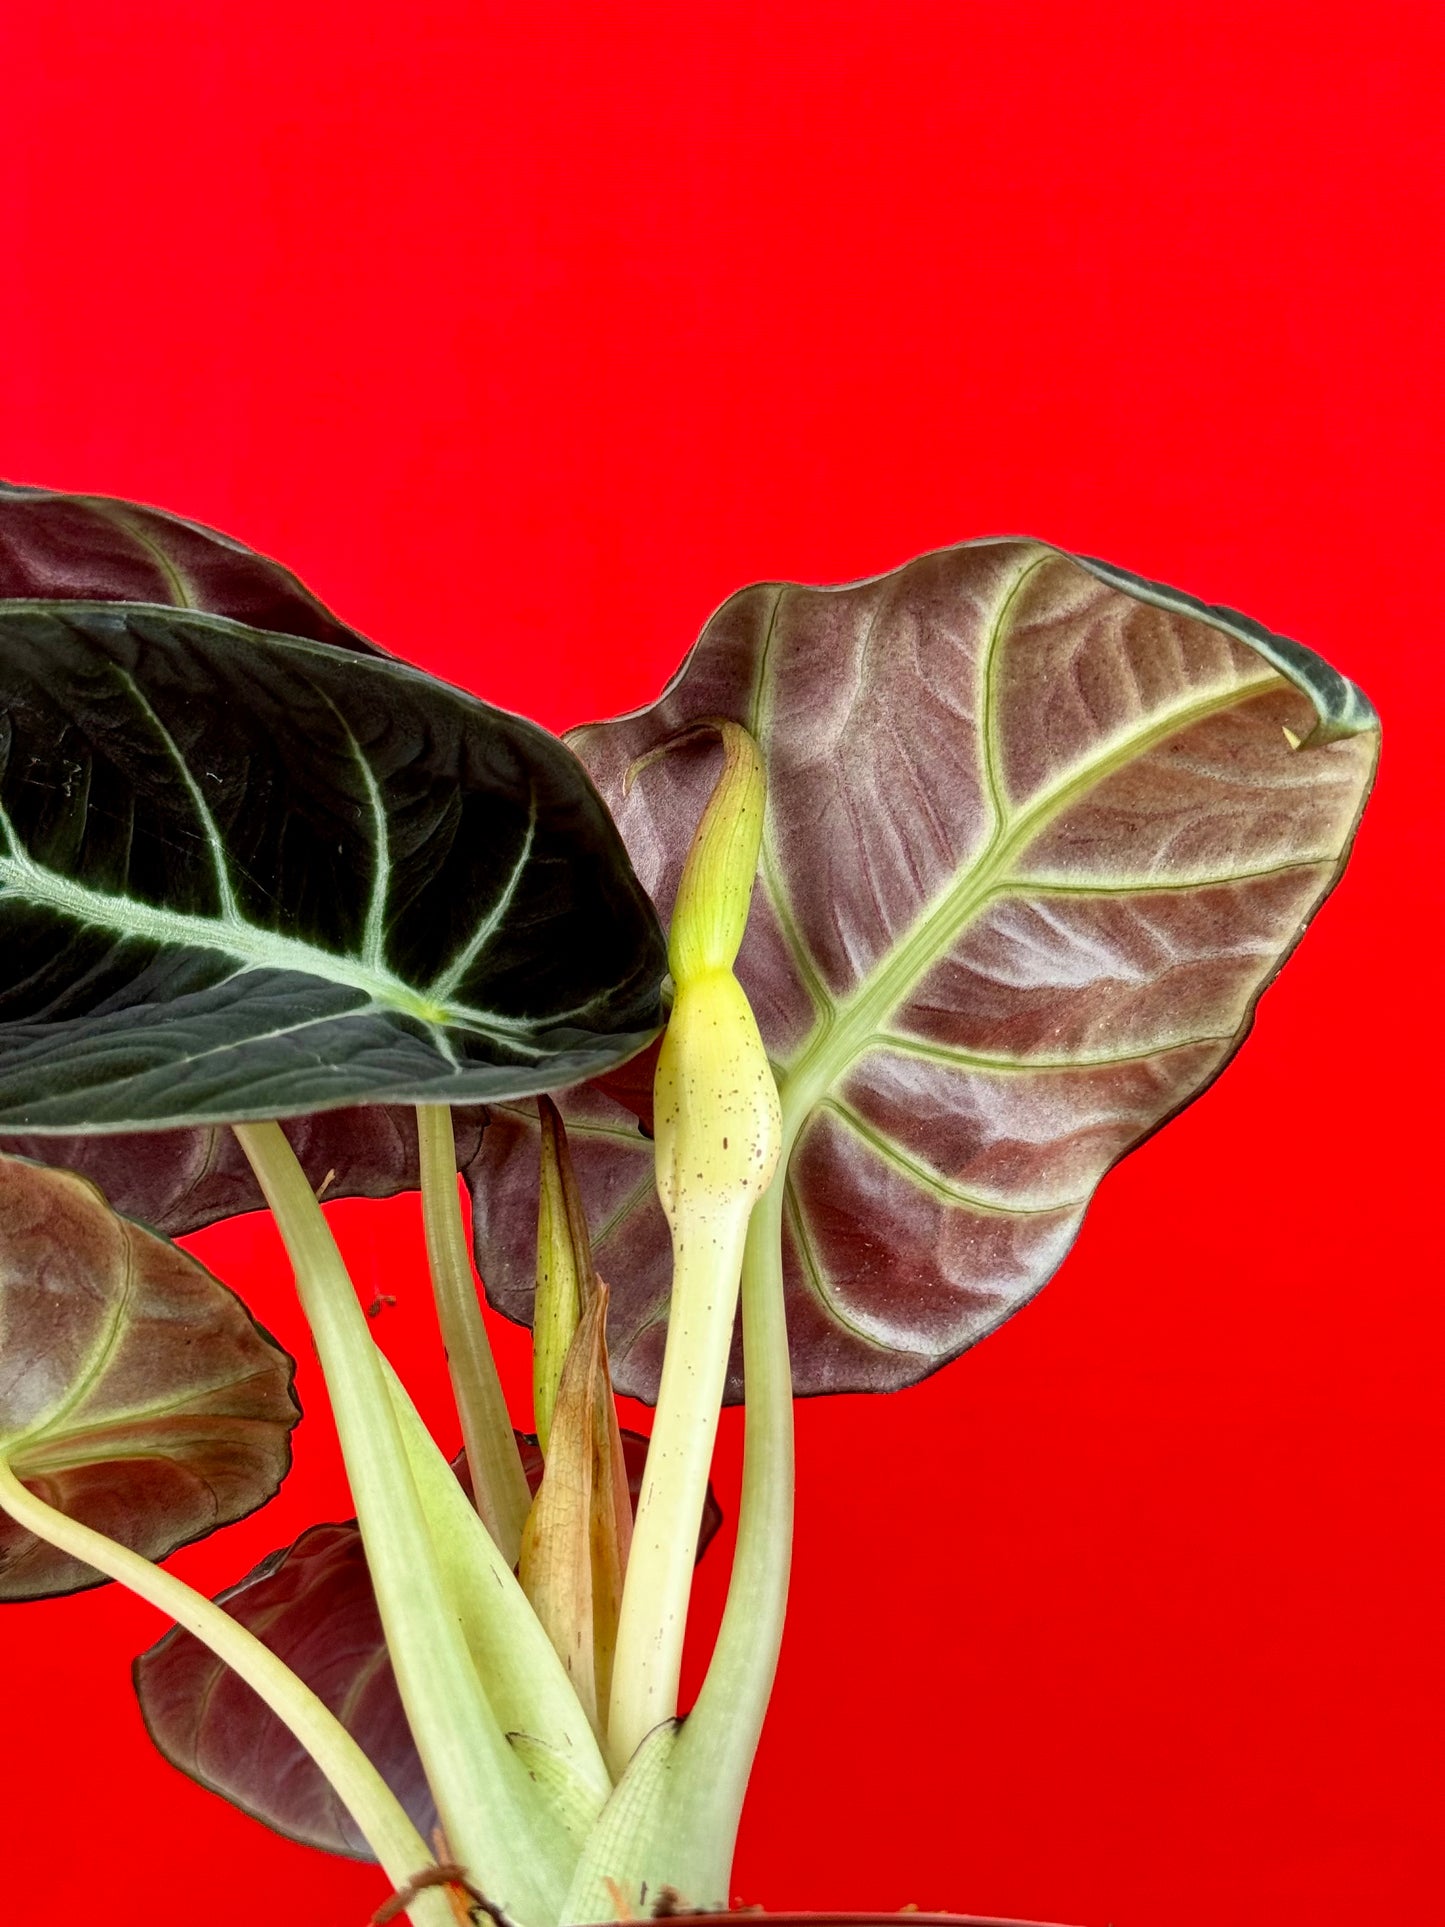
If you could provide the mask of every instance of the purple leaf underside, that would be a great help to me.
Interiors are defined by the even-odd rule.
[[[300,1414],[291,1391],[292,1361],[251,1318],[239,1299],[187,1254],[113,1212],[93,1186],[72,1174],[0,1158],[0,1454],[23,1482],[50,1505],[154,1560],[257,1509],[274,1495],[290,1466],[290,1432]],[[103,1583],[94,1569],[37,1539],[0,1512],[0,1600],[34,1599],[72,1592]]]
[[[0,483],[0,600],[91,601],[133,603],[199,610],[227,617],[271,633],[301,637],[366,654],[386,653],[332,615],[291,571],[220,532],[163,511],[111,498]]]
[[[1207,1087],[1240,1044],[1260,996],[1338,876],[1373,775],[1379,733],[1367,701],[1316,656],[1241,619],[1028,540],[968,543],[842,590],[761,584],[723,604],[663,697],[650,708],[569,736],[618,821],[637,871],[665,919],[718,762],[715,746],[686,744],[623,785],[632,762],[705,717],[739,720],[759,738],[769,770],[768,815],[758,883],[739,968],[780,1079],[787,1153],[783,1271],[798,1392],[894,1389],[920,1379],[994,1329],[1039,1290],[1067,1253],[1094,1188],[1112,1164]],[[619,1391],[655,1397],[666,1325],[670,1240],[652,1188],[651,1150],[625,1111],[592,1089],[561,1099],[600,1271],[612,1282],[611,1357]],[[537,1126],[529,1107],[502,1104],[470,1169],[478,1261],[494,1304],[519,1322],[530,1318]],[[736,1352],[729,1396],[742,1392]]]
[[[273,1554],[217,1599],[319,1695],[368,1754],[425,1839],[436,1824],[436,1810],[397,1692],[358,1528],[349,1521],[311,1527],[289,1548]],[[374,1858],[361,1834],[313,1760],[253,1691],[193,1636],[177,1627],[134,1662],[135,1688],[150,1736],[163,1755],[188,1776],[289,1838],[361,1861]],[[623,1440],[634,1507],[645,1461],[646,1438],[624,1431]],[[541,1478],[542,1458],[534,1438],[518,1433],[524,1465],[534,1492]],[[698,1557],[721,1524],[721,1512],[709,1488]],[[464,1454],[453,1467],[470,1494]]]
[[[425,1839],[437,1822],[436,1810],[405,1718],[385,1644],[359,1532],[354,1522],[315,1525],[217,1599],[234,1617],[266,1643],[324,1701],[370,1757]],[[176,1628],[134,1662],[134,1681],[146,1727],[161,1753],[187,1775],[286,1836],[340,1855],[366,1860],[374,1858],[350,1815],[316,1765],[286,1727],[236,1675],[190,1634]]]
[[[115,1210],[176,1238],[237,1214],[264,1208],[264,1201],[249,1164],[228,1125],[106,1135],[35,1135],[0,1137],[0,1152],[76,1171],[98,1186]],[[281,1121],[312,1186],[326,1199],[387,1197],[420,1187],[415,1112],[408,1106],[365,1106],[326,1112]],[[487,1113],[481,1106],[455,1107],[452,1112],[459,1168],[477,1157]]]

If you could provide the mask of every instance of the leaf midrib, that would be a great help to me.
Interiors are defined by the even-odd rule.
[[[1082,1210],[1089,1200],[1087,1194],[1038,1204],[1016,1204],[966,1188],[929,1167],[872,1124],[852,1106],[832,1095],[822,1101],[829,1115],[837,1119],[856,1138],[915,1187],[929,1192],[951,1209],[964,1209],[977,1215],[1016,1218],[1035,1218]]]
[[[1267,674],[1218,688],[1154,717],[1147,726],[1112,741],[1103,753],[1084,761],[1039,794],[1009,821],[1000,822],[980,853],[919,916],[878,965],[845,998],[834,1001],[831,1023],[817,1027],[790,1064],[778,1068],[786,1152],[818,1102],[832,1089],[875,1032],[884,1027],[930,969],[950,953],[965,930],[1009,879],[1009,865],[1083,794],[1134,759],[1180,731],[1285,683],[1272,669]]]
[[[529,783],[529,818],[522,845],[500,894],[460,952],[424,992],[387,968],[382,955],[390,877],[389,822],[375,774],[347,718],[323,686],[310,682],[345,733],[363,781],[373,833],[373,876],[359,956],[330,950],[262,928],[241,916],[236,901],[225,840],[186,756],[134,677],[120,665],[112,664],[118,679],[172,761],[189,798],[210,856],[220,913],[207,917],[167,910],[118,893],[95,890],[39,863],[28,851],[2,803],[0,826],[11,848],[0,859],[0,888],[9,887],[21,898],[126,938],[212,951],[235,959],[246,970],[266,967],[301,973],[358,991],[373,1004],[399,1012],[427,1025],[441,1054],[455,1062],[443,1032],[450,1026],[515,1040],[529,1035],[535,1025],[454,1001],[454,992],[506,915],[532,853],[540,807],[535,784]],[[236,629],[302,655],[335,651],[300,638],[272,634],[199,611],[183,598],[179,605],[187,617],[224,632]],[[4,599],[0,610],[33,610],[53,615],[55,606],[35,599]],[[117,605],[91,601],[59,606],[115,617]],[[111,514],[109,518],[150,547],[143,534]],[[580,1014],[586,1005],[553,1014],[557,1021]],[[416,677],[421,673],[388,660],[386,666]],[[377,666],[358,655],[355,666]]]
[[[764,885],[778,924],[781,939],[797,970],[814,1009],[816,1022],[825,1026],[831,1022],[832,1009],[826,986],[800,933],[787,888],[784,869],[777,847],[773,812],[765,808],[760,860]],[[786,586],[780,585],[773,599],[756,669],[749,722],[749,733],[760,743],[768,739],[772,717],[774,686],[769,669]]]
[[[130,1238],[120,1231],[117,1262],[121,1273],[118,1288],[111,1293],[100,1326],[86,1357],[73,1376],[58,1404],[43,1416],[3,1443],[3,1456],[11,1461],[23,1454],[26,1447],[64,1429],[66,1420],[81,1407],[100,1381],[121,1340],[129,1310],[137,1291],[136,1254]]]
[[[375,1004],[395,1009],[424,1023],[521,1035],[529,1029],[523,1022],[448,1001],[432,1000],[386,968],[254,925],[238,916],[207,916],[167,909],[127,896],[101,891],[52,871],[22,851],[11,831],[12,852],[0,857],[0,885],[27,903],[50,910],[77,923],[107,929],[121,939],[210,951],[235,959],[243,971],[265,968],[298,973],[356,990]]]

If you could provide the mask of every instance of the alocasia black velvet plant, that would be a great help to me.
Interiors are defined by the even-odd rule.
[[[6,487],[0,511],[0,1598],[35,1599],[118,1578],[178,1622],[135,1667],[154,1740],[183,1770],[294,1838],[382,1862],[394,1892],[377,1913],[439,1927],[484,1903],[525,1927],[614,1918],[670,1887],[694,1906],[724,1903],[738,1817],[778,1658],[792,1534],[792,1395],[911,1384],[997,1327],[1052,1275],[1108,1167],[1207,1086],[1240,1044],[1257,1001],[1339,874],[1373,774],[1379,731],[1366,698],[1309,651],[1229,612],[1029,539],[973,541],[842,590],[760,585],[725,603],[656,705],[557,740],[403,664],[338,622],[285,571],[210,530],[125,503]],[[270,1498],[289,1468],[290,1362],[229,1291],[170,1240],[264,1201],[277,1215],[329,1387],[358,1520],[313,1527],[212,1604],[154,1562]],[[376,1346],[317,1200],[417,1189],[466,1453],[449,1466]],[[746,1397],[746,1462],[728,1604],[703,1689],[680,1718],[677,1672],[720,1402]],[[486,1344],[456,1185],[470,1187],[477,1261],[493,1303],[534,1327],[535,1441],[514,1431]],[[657,1404],[650,1447],[618,1432],[612,1385]]]

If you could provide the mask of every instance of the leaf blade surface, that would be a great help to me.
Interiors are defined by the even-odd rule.
[[[397,664],[188,612],[37,602],[0,605],[0,665],[6,714],[0,786],[0,889],[10,966],[0,993],[0,1126],[13,1131],[93,1131],[280,1115],[375,1100],[464,1102],[587,1075],[628,1055],[655,1030],[663,951],[654,918],[604,810],[572,757],[542,731]]]
[[[386,653],[335,617],[289,570],[219,531],[157,509],[114,498],[0,483],[0,599],[127,602],[200,610],[230,618],[265,631],[303,637],[368,654]]]
[[[290,1432],[300,1414],[291,1389],[292,1361],[252,1319],[240,1301],[187,1254],[111,1211],[94,1187],[72,1174],[0,1158],[0,1457],[47,1503],[153,1560],[255,1510],[273,1496],[290,1466]],[[44,1598],[101,1584],[93,1569],[39,1540],[0,1513],[0,1599]]]
[[[234,1215],[266,1208],[251,1166],[228,1125],[102,1135],[23,1135],[0,1137],[0,1153],[72,1170],[96,1185],[119,1214],[140,1221],[169,1238],[184,1236]],[[370,1106],[302,1115],[282,1125],[313,1187],[327,1200],[358,1197],[381,1198],[420,1188],[415,1110],[411,1107]],[[460,1169],[477,1156],[486,1119],[481,1107],[456,1107],[452,1114]]]
[[[641,876],[665,915],[713,769],[708,755],[683,749],[626,785],[632,764],[703,717],[728,717],[750,728],[768,759],[768,816],[753,915],[737,966],[778,1072],[788,1150],[783,1253],[798,1390],[890,1389],[922,1377],[1011,1316],[1058,1266],[1104,1171],[1211,1082],[1248,1030],[1255,1003],[1339,873],[1372,776],[1377,738],[1373,711],[1358,690],[1298,644],[1126,573],[1021,539],[968,543],[843,590],[760,584],[725,603],[658,704],[570,737],[615,813]],[[601,1267],[614,1280],[614,1370],[620,1389],[647,1397],[657,1382],[667,1290],[661,1216],[646,1187],[646,1150],[604,1098],[573,1092],[563,1103]],[[479,1263],[495,1301],[514,1318],[526,1311],[513,1161],[525,1161],[525,1117],[504,1105],[473,1172]]]

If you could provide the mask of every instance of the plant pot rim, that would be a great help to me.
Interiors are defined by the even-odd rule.
[[[655,1917],[689,1923],[687,1927],[711,1927],[711,1923],[737,1923],[748,1918],[766,1923],[766,1927],[1060,1927],[1059,1923],[1027,1921],[1011,1917],[967,1915],[905,1908],[900,1910],[814,1911],[740,1908],[725,1912],[696,1912],[685,1909]],[[615,1921],[605,1927],[616,1927]]]

